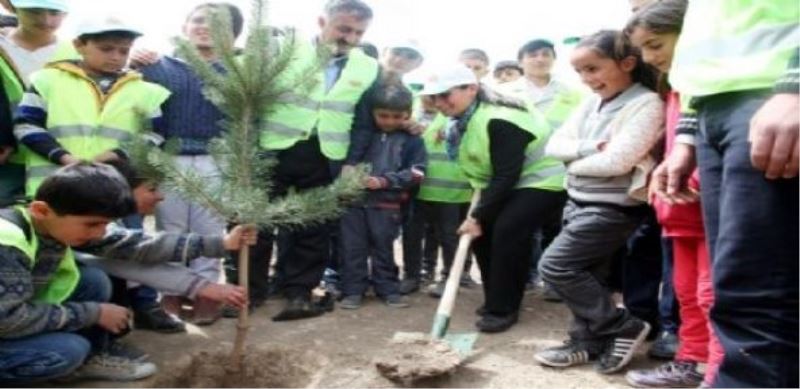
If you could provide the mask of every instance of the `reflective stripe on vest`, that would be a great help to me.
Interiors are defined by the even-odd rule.
[[[329,90],[325,91],[324,73],[321,68],[314,73],[315,83],[305,95],[295,91],[286,93],[278,98],[280,104],[272,111],[265,115],[259,141],[261,147],[268,150],[283,150],[293,146],[296,142],[310,138],[315,128],[320,141],[321,152],[330,160],[341,160],[345,158],[350,144],[350,131],[354,118],[356,105],[363,94],[372,84],[378,75],[378,65],[375,60],[367,56],[359,49],[352,49],[338,79]],[[296,85],[299,77],[308,77],[307,70],[320,66],[317,51],[312,44],[296,41],[295,55],[289,68],[280,75],[278,84],[293,91],[301,87]]]
[[[63,256],[45,287],[34,291],[33,300],[53,304],[60,304],[69,297],[77,286],[80,276],[72,249],[67,247]],[[15,224],[3,218],[0,218],[0,245],[15,247],[25,254],[29,261],[31,269],[35,269],[36,261],[36,254],[38,250],[38,238],[32,227],[28,210],[23,207],[15,208],[22,214],[29,231],[30,240],[27,239],[25,231]]]
[[[493,105],[488,103],[482,102],[470,120],[460,146],[459,153],[459,165],[465,173],[473,187],[479,189],[486,188],[493,173],[489,148],[488,122],[492,119],[501,119],[512,123],[521,129],[530,132],[536,139],[527,146],[525,153],[525,160],[520,177],[514,188],[533,188],[556,191],[563,190],[563,185],[565,169],[561,162],[549,157],[543,157],[544,146],[549,138],[551,130],[542,116],[535,108],[529,106],[527,111]]]
[[[425,177],[421,184],[416,198],[427,201],[449,203],[469,203],[473,191],[471,186],[456,162],[450,159],[447,154],[445,142],[441,139],[439,132],[443,130],[449,119],[439,113],[434,119],[423,134],[423,138],[426,149],[428,162]]]
[[[159,111],[159,106],[169,97],[169,92],[161,86],[143,81],[140,74],[131,72],[118,79],[106,95],[103,95],[91,79],[77,66],[67,61],[53,64],[31,76],[32,85],[36,88],[46,105],[48,130],[63,148],[79,159],[91,160],[101,153],[120,147],[121,143],[131,139],[136,133],[144,130],[150,124],[148,115]],[[28,176],[26,184],[27,195],[33,195],[43,179],[58,167],[45,158],[33,153],[26,153],[26,169]]]
[[[669,75],[671,85],[683,94],[697,97],[742,90],[770,89],[786,70],[789,60],[800,45],[800,5],[794,0],[753,1],[749,0],[704,0],[689,2],[681,35],[678,41],[672,67]]]

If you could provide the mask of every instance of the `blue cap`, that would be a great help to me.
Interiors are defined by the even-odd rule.
[[[55,10],[63,12],[68,12],[69,8],[66,0],[11,0],[11,4],[17,9],[32,8],[38,8]]]

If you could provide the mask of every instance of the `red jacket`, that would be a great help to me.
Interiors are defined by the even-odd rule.
[[[652,203],[659,222],[662,226],[663,234],[666,237],[701,237],[705,236],[700,202],[683,205],[670,205],[656,197]],[[675,131],[680,114],[680,100],[677,92],[671,91],[667,97],[666,112],[666,156],[672,151],[675,135]],[[689,186],[695,189],[700,189],[698,172],[696,168],[690,179]]]

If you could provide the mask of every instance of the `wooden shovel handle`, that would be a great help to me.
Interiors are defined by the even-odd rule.
[[[460,238],[456,253],[450,268],[443,295],[440,300],[437,310],[437,315],[445,315],[449,317],[453,308],[465,262],[469,253],[469,248],[473,237],[468,234],[463,234]],[[480,198],[480,191],[475,191],[471,201],[470,207],[467,215],[470,214],[477,204]]]

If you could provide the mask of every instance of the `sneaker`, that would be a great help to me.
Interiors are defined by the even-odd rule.
[[[405,278],[400,283],[399,290],[400,294],[407,295],[415,292],[419,290],[419,280],[412,278]]]
[[[394,294],[384,297],[384,301],[389,307],[396,308],[406,308],[410,307],[410,305],[405,297],[399,294]]]
[[[342,292],[339,286],[338,282],[325,282],[324,284],[324,288],[327,293],[328,293],[336,299],[337,299],[341,298],[342,294]]]
[[[690,361],[672,361],[652,369],[646,369],[632,370],[627,373],[625,377],[628,383],[634,387],[647,388],[695,388],[702,384],[703,380],[703,374],[699,373],[697,369],[697,363]]]
[[[421,278],[422,283],[429,283],[434,281],[434,277],[435,273],[433,270],[423,270],[421,273],[420,280]]]
[[[616,372],[622,369],[629,363],[637,349],[641,346],[645,339],[651,328],[650,324],[639,319],[635,318],[631,318],[624,326],[623,330],[609,340],[604,352],[595,365],[597,371],[603,374],[608,374]]]
[[[472,278],[469,274],[463,274],[460,279],[459,285],[462,287],[467,288],[467,289],[475,287],[477,284]]]
[[[440,298],[443,296],[446,283],[447,282],[443,280],[435,283],[429,286],[428,291],[428,295],[431,297],[436,298]]]
[[[88,358],[82,366],[75,371],[74,378],[99,380],[120,381],[134,381],[149,377],[156,373],[157,369],[156,365],[150,362],[138,362],[125,358],[102,353],[103,354],[96,354]]]
[[[668,331],[662,331],[651,346],[648,352],[648,356],[654,359],[673,360],[677,351],[679,341],[676,334]]]
[[[598,358],[598,353],[594,353],[586,346],[572,340],[566,340],[563,345],[549,348],[541,351],[534,354],[534,359],[541,364],[546,366],[564,368],[588,363],[594,361]]]
[[[357,309],[361,307],[363,297],[360,295],[348,295],[343,298],[340,303],[340,308],[345,309]]]
[[[186,332],[185,324],[173,316],[169,314],[159,305],[154,305],[144,309],[134,310],[134,325],[136,329],[149,330],[162,333],[175,333]]]
[[[105,353],[111,356],[124,358],[136,362],[146,362],[150,357],[148,353],[134,346],[118,340],[115,340],[110,342],[105,351]]]

